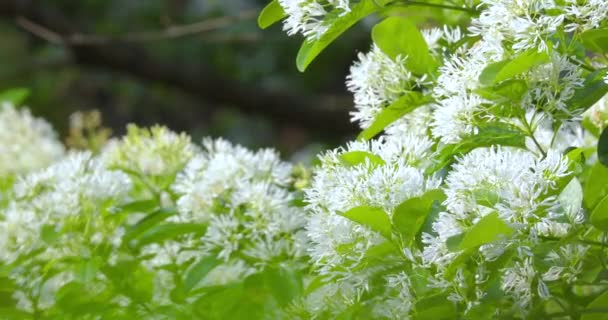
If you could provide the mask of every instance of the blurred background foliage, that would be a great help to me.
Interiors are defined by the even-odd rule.
[[[302,38],[287,37],[278,24],[267,30],[260,30],[256,23],[256,15],[268,1],[264,0],[43,0],[1,0],[0,8],[0,90],[17,87],[29,88],[31,93],[26,102],[35,114],[50,120],[63,137],[67,136],[69,129],[69,116],[76,111],[98,109],[103,116],[103,123],[116,134],[124,133],[126,124],[134,122],[140,125],[164,124],[174,130],[191,133],[197,142],[201,136],[222,136],[250,147],[272,146],[289,156],[302,149],[312,152],[340,143],[356,134],[356,128],[348,121],[352,102],[343,82],[358,51],[368,51],[370,44],[369,27],[373,21],[367,21],[350,30],[320,56],[306,73],[300,73],[295,69],[294,60]],[[424,19],[426,9],[416,8],[408,14]]]

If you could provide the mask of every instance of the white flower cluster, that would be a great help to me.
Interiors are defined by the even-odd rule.
[[[69,265],[70,259],[87,259],[97,255],[94,249],[102,243],[114,248],[120,247],[123,230],[109,218],[113,207],[121,204],[126,200],[131,187],[130,179],[123,173],[106,169],[101,161],[87,152],[70,154],[63,159],[42,170],[33,172],[18,179],[13,189],[14,198],[0,214],[0,259],[7,264],[20,260],[20,266],[9,275],[22,287],[18,294],[24,308],[36,301],[39,308],[51,307],[53,294],[60,286],[75,278],[74,270],[70,268],[61,269],[64,263]],[[56,281],[45,282],[48,273],[53,274],[57,273]],[[36,263],[42,261],[48,263],[49,270],[44,270]]]
[[[27,109],[18,110],[12,104],[5,102],[0,102],[0,176],[6,176],[12,174],[19,174],[26,173],[30,171],[43,168],[62,157],[64,153],[64,148],[53,129],[45,120],[33,117]]]
[[[482,304],[497,298],[509,308],[491,311],[490,315],[513,315],[525,317],[531,307],[559,292],[556,281],[575,282],[581,275],[589,245],[559,242],[587,232],[599,239],[590,226],[580,201],[568,202],[569,193],[582,193],[581,185],[565,152],[574,147],[594,151],[598,136],[583,129],[580,121],[583,113],[572,100],[583,88],[589,70],[604,68],[601,57],[589,65],[568,43],[583,32],[607,26],[608,2],[592,0],[482,0],[478,6],[479,16],[472,19],[467,36],[456,28],[434,28],[421,31],[432,56],[442,63],[436,72],[415,76],[407,67],[408,56],[389,57],[375,43],[369,52],[359,54],[346,80],[346,87],[355,95],[352,119],[364,129],[369,128],[383,110],[409,92],[416,91],[435,100],[399,118],[385,129],[385,134],[369,142],[357,141],[322,155],[310,186],[305,193],[309,216],[306,229],[310,242],[309,253],[316,272],[323,279],[322,285],[292,307],[292,313],[303,318],[335,317],[350,310],[371,308],[372,312],[363,314],[380,318],[404,318],[417,316],[416,303],[422,293],[430,291],[442,295],[466,312],[480,312]],[[415,240],[404,243],[396,234],[395,210],[407,200],[424,196],[430,190],[441,191],[446,199],[438,204]],[[470,249],[459,249],[458,243],[480,223],[490,220],[503,225],[506,231],[493,240]],[[607,122],[605,96],[584,115],[601,131]],[[484,142],[499,138],[503,131],[517,136],[516,147]],[[364,208],[370,217],[352,217],[350,210]],[[392,229],[381,233],[379,225],[388,223]],[[512,74],[498,79],[502,67]],[[380,264],[375,256],[379,250],[383,254]],[[500,290],[501,298],[491,296]],[[290,22],[292,13],[286,10]]]
[[[287,188],[291,181],[292,166],[281,161],[277,153],[269,149],[265,149],[254,152],[220,139],[216,140],[206,139],[203,144],[203,151],[195,155],[176,178],[171,188],[177,198],[176,202],[178,214],[169,218],[168,221],[179,223],[195,223],[205,225],[206,229],[200,237],[189,237],[182,242],[176,241],[168,242],[162,245],[151,245],[145,248],[142,254],[155,254],[150,265],[157,267],[176,262],[180,264],[193,257],[216,257],[223,262],[212,271],[202,285],[219,285],[242,279],[246,276],[270,266],[289,264],[297,265],[305,254],[304,215],[301,209],[290,204],[295,197]]]
[[[349,0],[279,0],[279,3],[286,12],[287,17],[284,21],[284,29],[290,35],[300,33],[310,40],[314,40],[319,38],[326,33],[332,22],[325,19],[335,17],[349,13],[351,8]]]

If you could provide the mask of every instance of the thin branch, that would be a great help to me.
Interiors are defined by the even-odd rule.
[[[148,31],[128,33],[120,36],[108,36],[78,33],[62,36],[55,32],[22,16],[17,17],[16,22],[19,26],[31,33],[53,44],[86,45],[102,45],[120,42],[125,43],[135,43],[157,41],[177,38],[209,32],[228,27],[236,22],[253,18],[258,13],[252,9],[241,13],[235,16],[227,16],[209,19],[195,23],[183,25],[171,26],[163,30],[157,31]]]
[[[466,12],[470,14],[476,15],[480,13],[478,10],[472,8],[455,6],[442,4],[433,3],[417,1],[405,0],[403,0],[398,3],[407,6],[421,6],[438,8],[459,11]]]

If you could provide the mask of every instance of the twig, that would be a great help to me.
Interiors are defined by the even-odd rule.
[[[22,16],[17,17],[16,23],[21,27],[31,33],[51,43],[56,44],[83,45],[101,45],[119,42],[147,42],[178,38],[208,32],[227,27],[235,22],[253,18],[258,13],[252,9],[241,13],[235,16],[227,16],[210,19],[191,24],[172,26],[160,31],[148,31],[128,33],[121,36],[106,36],[91,34],[79,34],[79,33],[63,36]]]
[[[475,9],[471,8],[455,6],[442,4],[433,3],[417,1],[404,0],[399,3],[405,6],[421,6],[432,7],[451,10],[461,11],[466,12],[472,14],[479,14],[479,11]]]

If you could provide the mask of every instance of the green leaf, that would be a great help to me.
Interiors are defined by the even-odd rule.
[[[426,193],[419,197],[410,198],[399,205],[395,210],[392,217],[393,223],[396,229],[408,243],[413,240],[420,230],[430,212],[435,201],[443,202],[445,199],[445,195],[442,190],[436,189],[425,192]]]
[[[393,16],[386,19],[372,28],[372,38],[375,44],[386,54],[392,59],[395,60],[397,56],[401,55],[402,57],[407,56],[407,59],[405,63],[407,68],[416,74],[423,74],[431,72],[437,65],[430,53],[427,43],[415,24],[406,18],[398,16]]]
[[[193,265],[187,273],[184,280],[184,290],[187,292],[191,290],[203,280],[206,275],[218,265],[223,262],[214,256],[208,256],[200,259],[197,263]]]
[[[449,251],[455,252],[456,251],[460,251],[460,245],[465,235],[465,233],[460,233],[455,235],[448,237],[446,241],[446,245]]]
[[[385,108],[384,107],[375,118],[372,124],[366,129],[359,134],[358,139],[369,140],[379,133],[395,121],[419,107],[433,100],[429,97],[425,97],[421,92],[410,91]]]
[[[380,166],[385,164],[384,160],[375,154],[363,151],[350,151],[340,155],[341,160],[342,160],[348,164],[354,166],[365,163],[367,161],[374,165]]]
[[[592,211],[590,217],[590,223],[599,229],[604,231],[608,231],[608,196],[605,196]]]
[[[458,318],[456,308],[453,302],[452,303],[444,293],[435,295],[423,298],[416,302],[415,307],[416,312],[414,317],[414,319],[429,320],[450,319],[454,319]]]
[[[157,209],[159,205],[158,200],[154,199],[150,199],[146,200],[140,200],[128,203],[120,207],[120,211],[127,213],[148,213],[153,210]]]
[[[528,90],[528,87],[526,81],[517,79],[511,79],[489,87],[482,88],[475,90],[477,94],[486,99],[491,100],[498,103],[503,103],[510,102],[515,103],[520,101],[524,95]]]
[[[95,279],[96,275],[99,270],[100,262],[98,259],[88,259],[81,262],[78,266],[76,272],[78,282],[86,283],[91,281]]]
[[[608,168],[599,163],[597,163],[592,166],[587,180],[585,184],[584,191],[584,202],[585,206],[589,211],[593,210],[597,205],[608,193]]]
[[[489,243],[498,240],[502,236],[509,236],[513,231],[498,215],[498,213],[494,212],[483,217],[469,230],[465,234],[462,241],[459,245],[459,249],[464,250],[475,248],[487,243]]]
[[[608,53],[608,28],[603,28],[599,29],[592,29],[584,32],[580,35],[583,43],[586,48],[594,52],[599,53]]]
[[[488,86],[495,84],[495,80],[498,74],[510,61],[508,60],[501,61],[488,64],[481,73],[478,80],[481,85]]]
[[[577,178],[570,179],[570,181],[558,196],[558,201],[562,207],[569,216],[574,216],[580,209],[582,205],[583,199],[583,190],[581,184]]]
[[[49,225],[43,225],[40,231],[41,239],[47,244],[52,244],[59,239],[60,235],[58,231],[56,230],[55,226]]]
[[[587,305],[587,307],[582,311],[581,320],[608,320],[608,291],[605,291],[595,299]]]
[[[277,0],[274,0],[265,7],[263,9],[258,17],[258,25],[261,29],[265,29],[284,18],[286,14],[284,10]]]
[[[208,225],[195,223],[166,223],[153,227],[140,236],[137,241],[136,246],[138,248],[151,243],[159,243],[171,239],[175,239],[181,236],[189,234],[194,234],[201,235],[205,233],[207,226]]]
[[[530,50],[520,54],[515,58],[499,62],[489,64],[481,73],[479,79],[480,83],[486,85],[492,85],[502,81],[514,78],[516,76],[526,72],[536,66],[549,61],[549,57],[544,51],[539,53],[535,50]]]
[[[390,239],[391,233],[391,223],[389,218],[387,214],[383,209],[374,207],[366,206],[361,206],[350,209],[346,212],[339,214],[353,221],[369,228],[374,231],[378,232],[388,239]]]
[[[598,141],[597,153],[599,162],[606,167],[608,167],[608,128],[606,128],[602,132]]]
[[[269,268],[264,273],[265,282],[275,300],[282,306],[286,305],[302,294],[303,290],[302,276],[297,272],[288,268]]]
[[[350,12],[333,19],[332,23],[328,30],[317,40],[306,40],[302,45],[297,55],[296,62],[297,67],[300,72],[304,72],[313,60],[330,44],[343,33],[357,22],[370,14],[374,13],[386,1],[368,0],[363,0],[351,6]]]
[[[26,88],[13,88],[15,89],[11,89],[4,91],[0,92],[0,104],[3,102],[9,102],[13,104],[14,106],[18,106],[22,104],[27,98],[30,94],[30,90]]]
[[[608,93],[608,86],[603,79],[607,71],[605,68],[591,73],[585,77],[584,83],[582,87],[576,89],[573,96],[566,103],[569,110],[586,110],[593,105],[605,95]]]
[[[499,213],[493,212],[480,219],[472,228],[465,232],[459,244],[458,242],[458,250],[474,249],[484,244],[498,240],[502,236],[509,236],[514,231],[497,215]],[[453,245],[457,244],[454,241]]]
[[[525,148],[525,143],[526,135],[520,130],[512,125],[497,122],[493,123],[488,123],[478,128],[478,134],[466,137],[459,143],[445,146],[440,153],[440,161],[435,167],[431,168],[432,172],[440,169],[451,163],[456,155],[465,154],[479,147],[489,147],[495,145],[509,146],[514,147]]]
[[[123,238],[123,242],[127,244],[131,241],[135,239],[170,216],[176,214],[176,210],[161,209],[149,214],[136,223],[135,225],[128,229]]]

